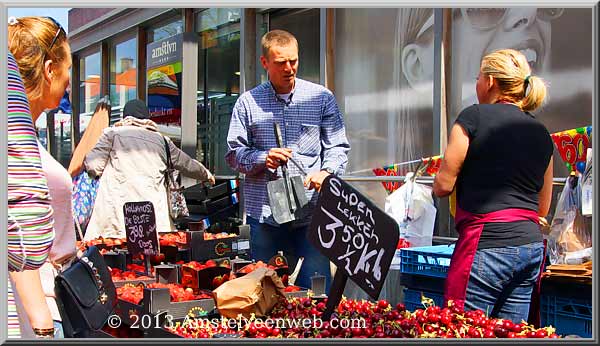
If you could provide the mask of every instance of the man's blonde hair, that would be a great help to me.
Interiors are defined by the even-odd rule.
[[[299,49],[298,43],[296,38],[290,33],[286,31],[276,29],[278,30],[272,30],[268,32],[262,37],[261,41],[262,51],[262,55],[267,59],[269,58],[268,54],[272,46],[283,47],[287,47],[291,45],[295,45],[296,49]]]
[[[511,49],[502,49],[491,53],[487,55],[482,59],[481,68],[482,73],[491,76],[497,80],[500,91],[499,101],[505,101],[514,103],[524,111],[532,111],[541,106],[545,98],[547,92],[545,82],[539,77],[531,75],[531,69],[525,56],[518,51]]]

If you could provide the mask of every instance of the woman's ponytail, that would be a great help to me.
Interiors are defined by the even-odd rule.
[[[526,77],[523,84],[524,86],[524,98],[520,102],[520,106],[523,111],[533,111],[541,106],[546,96],[547,89],[544,81],[539,77],[530,75]]]

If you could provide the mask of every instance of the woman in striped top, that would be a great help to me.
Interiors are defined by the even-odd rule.
[[[23,17],[13,21],[8,30],[8,38],[9,48],[16,60],[21,74],[31,109],[33,123],[45,110],[57,108],[69,84],[71,62],[71,53],[65,30],[54,20],[48,17]],[[38,142],[42,168],[46,177],[54,213],[54,221],[55,238],[48,257],[48,261],[40,268],[40,273],[48,307],[58,330],[57,336],[61,335],[61,317],[55,302],[54,285],[54,279],[60,269],[69,265],[70,260],[74,258],[76,254],[74,223],[72,213],[72,184],[70,175],[65,168],[48,153],[42,145]]]
[[[8,156],[8,268],[10,273],[8,301],[9,305],[8,326],[9,338],[32,336],[32,329],[23,327],[29,325],[39,329],[53,328],[53,321],[45,299],[38,270],[45,262],[54,238],[53,223],[53,215],[46,178],[43,171],[35,133],[27,99],[18,68],[13,56],[8,53],[8,110],[7,114],[8,126],[7,148]]]

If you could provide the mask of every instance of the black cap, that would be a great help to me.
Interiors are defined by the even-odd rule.
[[[140,119],[146,119],[151,118],[147,107],[145,103],[137,98],[132,100],[128,101],[125,105],[123,109],[123,117],[131,116]]]

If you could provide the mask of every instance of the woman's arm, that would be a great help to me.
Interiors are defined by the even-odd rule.
[[[42,287],[40,276],[38,270],[27,270],[20,272],[8,272],[14,283],[14,290],[19,296],[32,328],[46,329],[53,328],[54,326],[53,320],[47,303],[45,294]]]
[[[172,164],[175,169],[179,170],[182,175],[186,176],[202,181],[208,181],[214,185],[215,183],[215,179],[213,175],[203,164],[198,161],[194,159],[178,148],[173,143],[169,138],[168,142],[170,151]]]
[[[103,98],[97,105],[94,114],[77,146],[73,152],[69,166],[68,171],[72,178],[73,178],[80,174],[83,167],[83,162],[86,155],[95,145],[98,141],[100,136],[103,134],[103,130],[109,126],[110,110],[110,106]]]
[[[553,176],[553,158],[551,157],[547,168],[544,175],[544,184],[542,188],[539,193],[539,197],[538,216],[544,217],[548,214],[552,198]]]
[[[469,144],[469,138],[465,129],[461,126],[455,123],[451,131],[447,148],[444,154],[440,169],[434,180],[433,191],[437,197],[445,197],[453,192],[457,177],[460,172],[468,150]]]
[[[101,176],[107,163],[110,158],[110,154],[112,147],[113,143],[114,133],[111,128],[106,128],[93,149],[89,151],[85,157],[84,162],[84,166],[86,170],[91,177],[96,178]]]

